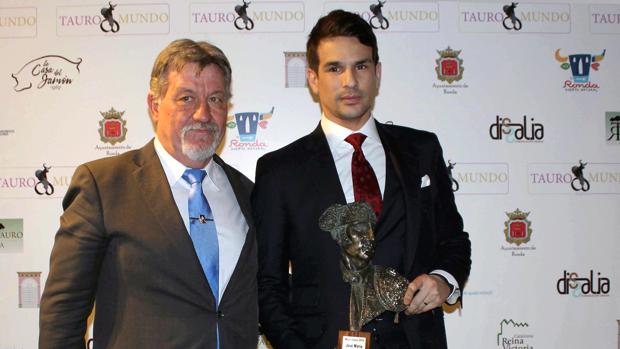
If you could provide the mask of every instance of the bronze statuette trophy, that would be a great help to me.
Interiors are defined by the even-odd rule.
[[[349,331],[339,331],[338,349],[370,349],[370,333],[361,331],[363,326],[386,310],[398,313],[406,309],[403,299],[408,283],[407,279],[400,275],[392,268],[372,264],[372,259],[375,251],[374,228],[376,217],[370,206],[364,202],[356,202],[345,205],[336,204],[329,207],[321,216],[319,220],[319,227],[323,230],[329,232],[334,240],[338,243],[341,249],[341,259],[340,266],[344,281],[351,285],[349,317]]]

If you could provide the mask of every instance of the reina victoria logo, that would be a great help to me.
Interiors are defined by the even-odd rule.
[[[534,336],[525,330],[529,328],[529,324],[525,322],[517,322],[511,319],[503,319],[500,323],[497,335],[497,346],[506,349],[533,349],[534,347],[533,343],[532,343]]]
[[[523,114],[522,123],[512,122],[511,118],[505,117],[501,117],[497,114],[495,123],[491,124],[489,128],[489,134],[492,140],[503,140],[508,143],[539,143],[543,141],[544,137],[544,128],[543,124],[534,122],[534,118],[530,118],[528,123],[528,117]]]
[[[595,272],[592,268],[585,277],[581,277],[575,272],[569,272],[565,270],[563,271],[563,275],[557,280],[556,289],[559,294],[564,295],[570,295],[574,297],[605,297],[609,296],[610,290],[610,279],[606,277],[602,276],[600,272]]]
[[[75,79],[80,72],[81,57],[73,60],[57,55],[47,55],[32,60],[25,64],[15,73],[11,74],[16,83],[13,89],[17,92],[21,92],[30,89],[34,86],[38,89],[47,88],[58,90],[62,87],[73,83]]]
[[[600,55],[586,54],[571,54],[567,56],[563,56],[560,52],[561,48],[555,51],[555,59],[559,62],[562,69],[571,71],[571,78],[564,81],[563,86],[564,90],[568,92],[582,92],[586,91],[593,92],[597,92],[600,86],[596,83],[590,81],[590,75],[592,71],[599,71],[600,62],[605,58],[606,50],[604,49]]]
[[[236,128],[239,136],[229,142],[229,149],[234,150],[263,150],[268,146],[264,141],[260,140],[257,136],[259,129],[266,129],[269,121],[273,115],[275,106],[268,112],[243,112],[237,113],[228,116],[227,127],[231,129]]]
[[[504,224],[505,226],[504,233],[506,241],[510,244],[515,246],[502,246],[501,249],[507,251],[511,251],[511,256],[525,256],[525,251],[531,251],[536,250],[536,246],[520,246],[523,244],[527,244],[531,239],[533,230],[531,221],[527,220],[530,212],[523,212],[518,209],[512,212],[506,212],[508,219]]]
[[[103,117],[99,122],[99,127],[98,131],[101,142],[110,144],[105,146],[97,145],[96,144],[95,149],[101,151],[105,151],[107,156],[119,155],[122,151],[130,150],[132,146],[126,145],[115,145],[118,143],[122,143],[126,140],[127,130],[126,125],[127,121],[123,119],[125,111],[118,111],[112,107],[108,111],[99,113]]]
[[[460,81],[463,77],[464,68],[463,65],[463,61],[459,56],[462,50],[452,50],[449,45],[445,50],[436,50],[440,57],[435,60],[436,64],[435,71],[437,75],[437,79],[444,83],[440,84],[433,83],[433,87],[442,89],[444,94],[457,94],[457,89],[468,88],[468,84],[452,84],[455,82]]]

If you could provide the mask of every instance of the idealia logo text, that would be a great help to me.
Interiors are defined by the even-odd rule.
[[[544,126],[540,123],[534,122],[534,118],[530,118],[529,123],[526,115],[523,116],[521,123],[517,122],[512,122],[511,118],[505,117],[501,117],[497,114],[495,123],[491,124],[489,128],[489,135],[494,140],[503,140],[509,143],[516,142],[542,142],[544,137]]]
[[[610,289],[610,279],[602,276],[600,272],[595,272],[591,269],[585,277],[581,277],[575,272],[571,272],[563,271],[563,276],[557,280],[556,288],[559,294],[566,295],[570,294],[574,297],[608,296]]]

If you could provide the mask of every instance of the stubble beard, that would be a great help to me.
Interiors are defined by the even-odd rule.
[[[374,106],[374,98],[369,98],[367,94],[362,91],[358,90],[351,91],[354,92],[361,97],[362,101],[359,110],[350,110],[351,106],[345,105],[343,101],[338,96],[338,104],[340,104],[335,111],[334,116],[342,120],[348,121],[361,119],[362,117],[371,112]],[[367,101],[366,103],[363,101]]]

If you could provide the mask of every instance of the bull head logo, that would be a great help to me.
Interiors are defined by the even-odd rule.
[[[572,73],[573,81],[577,83],[587,83],[589,80],[590,67],[597,72],[599,67],[599,62],[603,60],[606,52],[605,48],[600,55],[582,54],[575,54],[567,56],[562,56],[560,53],[560,49],[557,49],[555,53],[555,59],[561,63],[561,68],[566,70],[570,68]]]
[[[266,129],[268,121],[273,115],[275,106],[268,112],[244,112],[236,113],[233,115],[229,115],[227,119],[227,128],[237,128],[239,133],[240,142],[255,142],[258,128]]]

